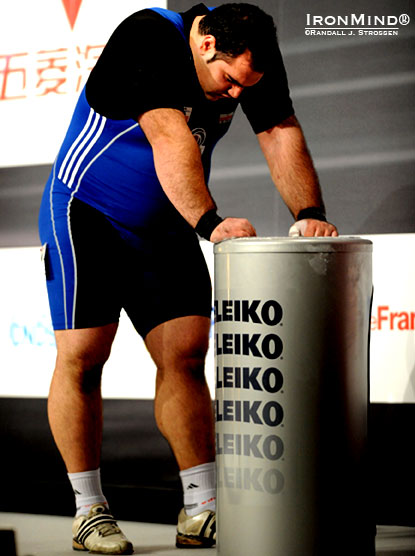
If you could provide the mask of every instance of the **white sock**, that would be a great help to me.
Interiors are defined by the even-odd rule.
[[[88,514],[91,506],[98,503],[102,503],[108,507],[107,501],[102,491],[100,473],[100,469],[95,470],[75,473],[67,473],[75,495],[76,507],[76,516]]]
[[[215,462],[211,462],[180,471],[180,476],[182,481],[184,496],[184,505],[187,515],[194,516],[206,510],[216,511],[216,466]]]

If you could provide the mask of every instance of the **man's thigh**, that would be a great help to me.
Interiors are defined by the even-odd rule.
[[[120,240],[116,231],[100,212],[76,199],[69,200],[59,199],[54,202],[49,223],[45,218],[41,231],[42,242],[45,246],[45,263],[46,279],[53,326],[55,330],[79,329],[103,326],[111,323],[118,322],[120,310],[120,289],[119,285],[120,265]]]
[[[209,320],[212,312],[212,290],[210,277],[204,257],[194,232],[188,235],[184,234],[174,239],[167,237],[155,241],[151,250],[147,250],[138,257],[129,257],[129,267],[123,272],[123,278],[126,282],[122,289],[128,297],[122,304],[138,332],[144,339],[155,328],[164,323],[180,318],[193,316],[202,317]]]

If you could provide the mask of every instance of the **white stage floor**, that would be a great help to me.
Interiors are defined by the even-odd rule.
[[[18,556],[74,556],[75,552],[71,549],[71,527],[72,519],[67,517],[21,514],[15,513],[0,513],[0,529],[13,529],[15,533]],[[136,555],[164,556],[171,556],[180,552],[175,547],[175,526],[132,522],[128,521],[119,521],[120,526],[134,545]],[[379,526],[376,541],[376,554],[380,556],[415,556],[415,528]],[[190,556],[204,555],[205,556],[213,556],[217,553],[214,549],[192,549]],[[347,525],[343,530],[343,534],[347,536]]]

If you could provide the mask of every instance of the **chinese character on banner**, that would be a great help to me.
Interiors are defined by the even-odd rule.
[[[68,56],[66,47],[49,51],[39,51],[37,54],[37,70],[38,80],[36,84],[37,96],[43,96],[51,93],[62,94],[67,92],[67,90],[61,90],[67,79],[66,71],[68,66]]]
[[[78,45],[76,48],[77,55],[76,62],[77,72],[76,91],[79,92],[84,83],[85,83],[90,72],[93,68],[105,45],[93,46],[87,45],[89,46],[85,46],[83,50]]]
[[[27,53],[18,53],[16,54],[0,55],[0,100],[7,100],[22,99],[26,97],[25,93],[26,81],[26,69],[25,64]]]
[[[51,50],[41,50],[35,53],[34,57],[24,53],[0,55],[0,100],[10,100],[23,99],[34,94],[39,97],[54,94],[60,95],[80,91],[95,64],[105,45],[82,45],[70,50],[66,48],[59,48]],[[32,84],[34,74],[36,78]]]

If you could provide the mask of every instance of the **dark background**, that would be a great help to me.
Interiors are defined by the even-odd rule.
[[[343,234],[415,233],[414,94],[415,73],[413,3],[408,1],[361,1],[345,4],[339,1],[281,1],[266,0],[255,2],[275,17],[296,113],[302,125],[319,174],[329,217]],[[155,427],[151,400],[106,400],[102,472],[105,491],[118,518],[173,523],[181,503],[181,489],[176,466],[169,448]],[[0,399],[1,474],[5,480],[0,497],[0,510],[73,515],[73,497],[64,469],[50,435],[46,417],[46,399]],[[240,110],[235,117],[229,133],[220,143],[214,156],[211,189],[223,215],[245,216],[255,224],[259,235],[285,236],[292,220],[271,182],[255,137]],[[370,437],[374,516],[378,524],[415,525],[413,471],[415,464],[413,433],[415,404],[370,404]],[[38,246],[37,216],[42,190],[50,169],[49,164],[37,167],[0,168],[0,247]],[[400,28],[399,37],[307,37],[304,33],[307,12],[316,15],[344,15],[351,12],[372,15],[397,15],[409,13],[411,24]],[[169,0],[169,8],[178,11],[189,8],[193,3],[186,0]],[[206,2],[209,7],[224,2]]]

